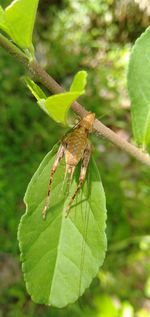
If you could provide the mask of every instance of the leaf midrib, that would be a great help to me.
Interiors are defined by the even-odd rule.
[[[51,303],[51,299],[53,287],[54,282],[55,278],[57,264],[59,255],[60,245],[62,244],[59,244],[60,241],[61,243],[61,239],[63,228],[62,230],[63,226],[63,224],[64,220],[63,222],[64,216],[63,218],[64,209],[63,207],[62,213],[61,220],[62,218],[61,224],[59,237],[58,239],[58,245],[57,243],[58,247],[56,249],[56,255],[54,268],[52,276],[52,279],[50,284],[50,288],[48,300],[48,303]]]
[[[60,251],[62,246],[61,245],[61,240],[62,242],[61,236],[62,236],[65,225],[64,223],[66,220],[67,219],[63,216],[64,210],[64,208],[63,207],[62,214],[62,223],[59,237],[58,242],[60,241],[60,246],[58,243],[58,248],[56,248],[57,252],[56,253],[56,259],[54,267],[52,282],[50,286],[50,292],[49,299],[49,303],[51,303],[51,302],[50,298],[51,300],[53,286],[55,279],[55,275],[57,271],[57,267],[59,259],[59,251]],[[83,235],[73,221],[70,218],[71,223],[76,230],[77,230],[79,234],[82,238],[87,247],[88,248],[91,255],[94,259],[95,261],[95,257],[89,245],[85,239]],[[87,200],[90,210],[89,212],[91,212],[92,209],[90,204]],[[93,212],[92,212],[95,223],[98,225],[94,216]],[[86,198],[84,194],[83,188],[82,190],[81,188],[84,198]],[[80,272],[80,270],[79,267],[76,264],[76,266]],[[66,257],[64,253],[62,254]],[[75,264],[74,261],[73,263]],[[67,258],[68,260],[68,257]]]

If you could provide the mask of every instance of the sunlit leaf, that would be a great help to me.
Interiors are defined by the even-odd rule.
[[[87,74],[85,71],[79,71],[75,76],[69,92],[66,92],[50,96],[50,97],[46,98],[46,96],[39,86],[35,83],[28,77],[25,78],[25,81],[28,87],[37,100],[41,108],[54,120],[59,123],[61,123],[65,125],[67,124],[67,116],[69,109],[74,101],[80,96],[84,94],[84,90],[83,90],[86,84],[86,80]]]
[[[64,209],[69,199],[68,192],[62,190],[65,168],[64,160],[59,166],[55,175],[53,183],[51,197],[46,220],[42,220],[42,210],[44,206],[46,197],[50,171],[58,146],[55,146],[44,159],[31,181],[28,187],[25,197],[25,201],[27,209],[25,214],[22,218],[20,223],[18,235],[21,253],[21,258],[23,265],[24,278],[25,278],[27,289],[33,300],[38,303],[62,307],[77,300],[78,298],[90,284],[104,260],[106,249],[106,240],[105,231],[106,213],[105,196],[97,167],[92,159],[87,174],[87,178],[81,191],[77,197],[70,211],[70,215],[66,219],[64,213]],[[69,196],[75,191],[79,175],[79,165],[78,167],[71,186]]]
[[[5,19],[5,12],[1,6],[0,7],[0,29],[4,31],[4,32],[8,34],[9,32]]]
[[[7,27],[7,32],[11,37],[14,42],[22,48],[31,50],[32,51],[33,46],[32,43],[32,36],[35,19],[37,9],[39,0],[14,0],[5,10],[5,23]]]
[[[132,113],[132,122],[134,135],[135,139],[138,144],[143,146],[144,149],[150,150],[150,28],[148,28],[136,42],[133,48],[130,59],[128,77],[128,82],[129,92],[131,99],[132,105],[131,109]]]
[[[57,122],[60,123],[66,124],[68,111],[73,102],[83,93],[77,91],[75,92],[68,92],[55,95],[49,97],[45,100],[44,105],[48,112],[51,118]]]
[[[87,72],[85,71],[79,71],[75,76],[71,85],[70,90],[72,92],[76,92],[78,91],[83,92],[85,88],[87,81]]]

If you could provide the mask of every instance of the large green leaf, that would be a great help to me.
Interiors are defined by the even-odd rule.
[[[128,86],[129,92],[131,99],[132,104],[131,108],[132,114],[132,122],[134,135],[136,142],[144,148],[150,150],[150,29],[149,27],[136,42],[132,50],[130,58],[128,76]]]
[[[50,171],[58,147],[56,145],[44,159],[31,181],[27,190],[25,197],[25,201],[27,209],[25,214],[22,218],[19,228],[18,235],[24,276],[26,283],[27,289],[33,300],[38,303],[62,307],[77,300],[79,296],[83,293],[97,273],[104,260],[106,249],[106,241],[105,230],[106,214],[105,195],[97,168],[93,160],[91,160],[87,175],[87,179],[81,191],[78,195],[70,211],[70,215],[66,219],[64,213],[64,209],[69,198],[67,192],[61,190],[64,176],[65,166],[64,161],[60,164],[55,175],[53,184],[51,197],[46,220],[42,220],[42,211],[47,193]],[[69,196],[71,196],[76,188],[79,174],[79,167],[78,167],[71,187]]]
[[[31,52],[33,48],[32,41],[32,36],[35,19],[37,9],[39,0],[15,0],[5,9],[4,13],[1,8],[0,13],[0,27],[7,33],[17,45],[24,49],[29,49]],[[2,19],[2,24],[1,22]]]
[[[68,111],[72,103],[84,92],[77,91],[75,92],[68,92],[54,95],[49,97],[45,100],[44,105],[48,112],[51,118],[57,122],[60,123],[66,124]]]

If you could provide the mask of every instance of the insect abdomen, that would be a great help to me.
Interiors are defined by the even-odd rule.
[[[69,139],[68,137],[67,143],[67,147],[65,155],[66,160],[66,164],[71,165],[77,165],[80,160],[81,159],[87,143],[87,137],[85,133],[86,132],[81,129],[77,129],[79,130],[75,130],[71,135]]]

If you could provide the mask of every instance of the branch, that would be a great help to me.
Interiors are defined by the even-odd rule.
[[[9,40],[1,34],[0,35],[0,46],[1,46],[5,49],[12,55],[21,63],[35,76],[37,80],[49,90],[53,93],[57,94],[63,92],[64,90],[45,70],[41,67],[37,61],[29,61],[28,57],[18,48]],[[110,141],[115,145],[146,165],[150,167],[150,157],[148,154],[144,153],[139,149],[135,146],[125,140],[117,135],[117,134],[107,127],[100,121],[96,119],[94,123],[94,130],[100,134],[102,136]],[[88,112],[77,102],[72,103],[72,108],[76,114],[77,114],[81,117],[82,117]]]

